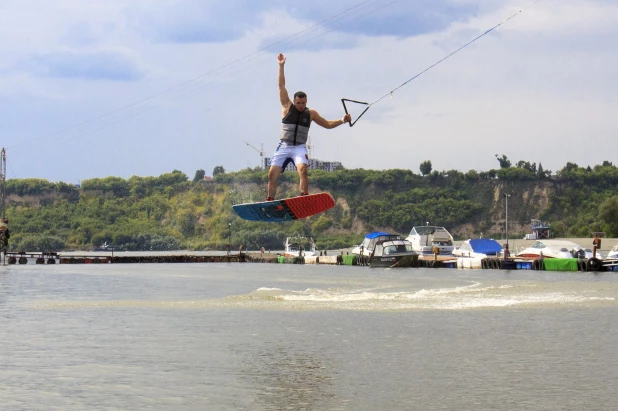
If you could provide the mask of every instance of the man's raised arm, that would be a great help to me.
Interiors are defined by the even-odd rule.
[[[311,120],[322,127],[328,129],[334,128],[351,121],[351,114],[346,114],[343,118],[336,120],[327,120],[320,116],[318,112],[314,110],[310,110]]]
[[[291,104],[289,97],[288,92],[285,86],[285,80],[284,67],[286,59],[282,53],[278,55],[279,70],[278,71],[278,84],[280,96],[280,100],[281,104],[284,109],[288,109]]]

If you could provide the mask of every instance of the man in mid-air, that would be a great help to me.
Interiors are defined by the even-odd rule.
[[[294,93],[294,101],[290,100],[285,84],[284,66],[287,58],[282,54],[278,54],[278,61],[279,65],[278,78],[280,100],[282,107],[282,128],[280,142],[272,158],[268,176],[268,191],[266,201],[273,201],[276,194],[278,179],[288,161],[294,161],[300,178],[300,195],[308,195],[308,168],[309,160],[306,147],[310,125],[313,121],[320,126],[329,130],[351,121],[351,114],[346,114],[342,119],[332,120],[327,120],[320,116],[318,112],[307,107],[307,95],[301,91]]]

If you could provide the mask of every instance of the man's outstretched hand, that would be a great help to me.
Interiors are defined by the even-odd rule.
[[[286,61],[286,58],[281,52],[278,56],[278,62],[280,65],[284,65]]]
[[[344,119],[342,119],[344,123],[349,122],[351,122],[351,114],[347,114],[342,118]]]

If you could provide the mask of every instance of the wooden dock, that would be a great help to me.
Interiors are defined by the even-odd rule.
[[[27,264],[31,262],[38,264],[110,264],[108,263],[121,264],[150,263],[218,263],[223,262],[230,263],[247,262],[248,255],[244,253],[229,254],[207,256],[193,255],[84,255],[64,255],[52,252],[35,253],[15,252],[6,252],[3,258],[3,264]]]
[[[53,252],[32,253],[20,252],[8,252],[3,255],[2,263],[11,265],[18,264],[22,265],[30,263],[41,264],[126,264],[149,263],[266,263],[289,264],[339,265],[356,266],[371,266],[369,258],[341,253],[324,256],[298,257],[287,257],[280,254],[256,252],[214,255],[194,255],[186,254],[164,255],[117,255],[87,255],[61,254]],[[458,268],[467,269],[472,268],[502,270],[571,271],[611,271],[618,272],[618,260],[576,259],[544,259],[529,260],[509,258],[486,258],[478,261],[478,267],[466,266],[461,259],[451,256],[437,255],[433,256],[421,255],[405,267],[418,268]]]

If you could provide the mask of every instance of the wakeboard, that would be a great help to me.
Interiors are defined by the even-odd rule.
[[[335,206],[335,202],[331,195],[323,193],[309,195],[290,198],[264,202],[239,204],[232,206],[237,215],[243,219],[253,221],[276,222],[291,221],[308,217],[325,211]]]

